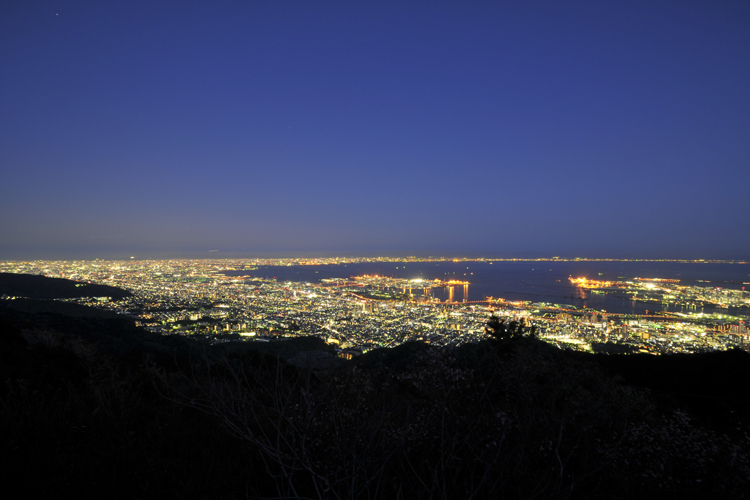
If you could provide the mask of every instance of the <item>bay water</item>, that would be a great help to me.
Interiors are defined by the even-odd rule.
[[[679,307],[650,303],[641,303],[613,295],[594,294],[589,291],[572,285],[569,278],[585,277],[589,279],[612,281],[646,278],[678,279],[681,285],[688,285],[734,289],[750,288],[750,264],[658,262],[630,261],[626,262],[556,261],[481,261],[477,262],[401,262],[298,266],[264,266],[254,269],[222,271],[227,276],[247,276],[296,282],[320,283],[322,279],[343,278],[365,275],[375,275],[407,279],[469,281],[468,287],[454,286],[453,301],[462,302],[482,301],[487,297],[502,298],[509,301],[527,301],[569,305],[626,314],[644,314],[646,310],[653,311],[663,310],[680,311]],[[432,290],[431,295],[441,300],[449,299],[449,289],[437,288]],[[412,293],[421,294],[419,286],[415,285]],[[713,312],[712,308],[705,308],[705,312]]]

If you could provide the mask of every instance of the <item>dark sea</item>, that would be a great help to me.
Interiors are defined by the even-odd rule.
[[[569,277],[582,277],[599,280],[621,280],[637,278],[657,278],[680,279],[680,284],[735,289],[750,288],[750,264],[635,262],[443,262],[408,263],[368,263],[313,266],[270,266],[244,271],[223,271],[225,275],[270,278],[284,281],[319,283],[324,278],[347,278],[360,275],[375,275],[411,279],[453,279],[470,282],[468,287],[454,287],[453,299],[457,302],[482,300],[489,296],[514,301],[525,301],[572,305],[578,308],[590,308],[614,313],[635,314],[661,310],[680,311],[679,307],[650,303],[640,303],[612,295],[593,294],[570,284]],[[432,296],[445,301],[449,293],[448,289],[433,289]],[[693,313],[702,309],[690,308]],[[709,307],[704,312],[714,312]],[[413,292],[418,294],[416,287]]]

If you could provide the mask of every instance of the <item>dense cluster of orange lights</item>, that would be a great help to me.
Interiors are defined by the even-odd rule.
[[[602,288],[611,287],[613,284],[613,282],[606,281],[602,281],[590,280],[584,277],[579,278],[575,278],[569,277],[571,283],[577,286],[584,288]]]
[[[467,281],[454,280],[446,281],[442,281],[436,278],[433,281],[425,279],[408,280],[415,283],[438,284],[443,286],[466,285],[471,284]],[[351,279],[355,280],[376,279],[389,279],[385,276],[373,275],[359,275],[357,276],[351,276]]]

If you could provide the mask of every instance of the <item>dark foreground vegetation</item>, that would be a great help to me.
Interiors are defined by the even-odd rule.
[[[12,309],[0,302],[0,440],[4,465],[0,471],[7,489],[16,485],[33,498],[57,498],[66,493],[84,498],[361,498],[365,499],[474,498],[745,498],[750,490],[750,398],[745,387],[750,377],[750,355],[741,351],[674,357],[588,355],[558,350],[529,336],[517,336],[446,350],[419,343],[369,353],[326,370],[306,370],[299,351],[325,353],[328,347],[317,339],[303,338],[271,343],[230,343],[211,347],[179,337],[162,337],[140,329],[127,320]]]

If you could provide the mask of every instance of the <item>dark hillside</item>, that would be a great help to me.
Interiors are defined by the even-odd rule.
[[[173,363],[176,356],[187,359],[203,357],[204,346],[194,341],[180,337],[160,335],[135,326],[133,319],[96,309],[78,305],[47,301],[32,301],[32,307],[16,308],[9,306],[24,300],[0,301],[0,374],[6,364],[16,364],[13,357],[6,352],[4,346],[8,344],[17,344],[24,339],[41,332],[43,337],[51,336],[63,342],[82,342],[96,347],[96,351],[111,356],[120,363],[130,360],[138,364],[142,362],[141,358],[145,354],[162,358],[168,363]],[[24,309],[37,310],[37,302],[44,304],[56,304],[62,306],[57,313],[47,312],[43,306],[41,312],[30,312]]]
[[[43,300],[20,298],[22,299],[4,300],[0,302],[0,307],[4,307],[13,310],[34,314],[54,314],[73,317],[88,318],[123,319],[134,323],[135,318],[119,315],[114,312],[67,302],[51,300]]]
[[[51,278],[39,275],[7,273],[0,273],[0,296],[6,295],[10,297],[22,297],[36,299],[72,298],[95,297],[109,297],[115,300],[131,296],[130,292],[119,288],[103,285],[90,284],[59,278]]]
[[[610,375],[622,377],[625,384],[650,390],[663,413],[682,409],[697,417],[706,424],[718,429],[735,428],[739,422],[750,423],[750,391],[747,386],[750,376],[750,353],[736,349],[727,351],[693,354],[679,354],[656,356],[644,354],[625,356],[597,356],[597,361]]]
[[[629,499],[654,498],[746,498],[750,487],[750,442],[747,415],[738,410],[731,429],[677,398],[684,388],[722,398],[733,393],[726,388],[711,390],[712,385],[747,377],[748,356],[741,353],[684,357],[597,356],[560,350],[529,336],[444,349],[417,342],[374,351],[323,370],[305,368],[303,361],[332,355],[329,347],[316,338],[211,345],[176,336],[160,336],[137,327],[129,320],[0,307],[0,451],[8,464],[0,472],[7,486],[18,485],[33,496],[58,497],[61,490],[83,498],[368,498],[377,499],[466,498]],[[661,400],[664,390],[675,394],[675,405]]]
[[[244,445],[229,436],[215,419],[165,398],[160,376],[177,377],[173,387],[178,387],[182,371],[189,374],[191,362],[205,360],[205,350],[184,339],[163,337],[137,328],[128,320],[77,317],[0,308],[0,453],[4,458],[0,475],[8,487],[16,485],[32,497],[58,498],[63,490],[72,496],[87,498],[227,498],[245,489],[250,472]]]

